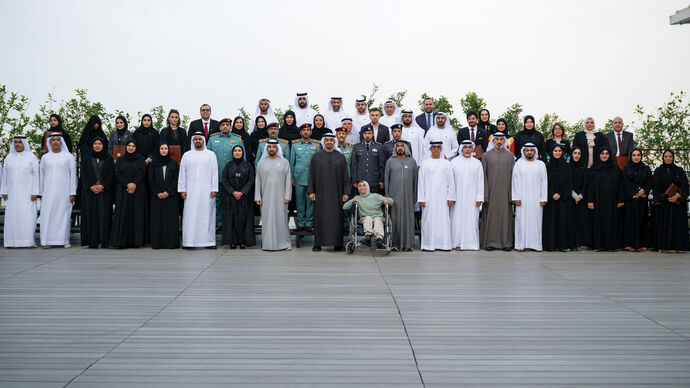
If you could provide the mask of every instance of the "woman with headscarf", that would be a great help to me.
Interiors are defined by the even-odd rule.
[[[572,215],[573,231],[575,250],[580,251],[582,247],[590,245],[590,237],[589,216],[587,206],[584,199],[586,183],[586,175],[587,171],[586,166],[582,159],[582,151],[578,148],[572,149],[571,159],[569,163],[570,173],[572,181],[572,191],[570,196],[572,199]]]
[[[180,234],[178,208],[178,195],[177,190],[179,167],[176,161],[170,159],[169,147],[168,143],[161,143],[157,153],[153,157],[148,169],[148,184],[151,197],[150,230],[150,242],[151,248],[156,249],[164,248],[173,249],[180,247]]]
[[[107,153],[108,145],[107,137],[103,131],[101,119],[98,115],[92,115],[85,126],[78,143],[78,159],[80,160],[89,155],[92,150],[92,146],[93,140],[97,137],[101,139],[101,142]]]
[[[479,111],[479,120],[476,127],[486,130],[488,135],[492,135],[498,131],[497,126],[490,123],[490,113],[488,109],[484,108]]]
[[[619,248],[618,235],[624,232],[617,226],[617,208],[623,207],[625,198],[624,191],[624,178],[622,172],[612,156],[607,146],[601,149],[596,162],[588,172],[587,185],[585,199],[590,212],[591,232],[591,248],[597,251],[614,251]]]
[[[327,133],[333,133],[333,131],[325,126],[325,120],[324,116],[320,114],[315,114],[313,121],[312,134],[311,138],[317,140],[321,141],[322,137]]]
[[[181,125],[181,121],[179,111],[175,109],[171,109],[168,114],[166,121],[167,126],[161,130],[159,137],[160,142],[164,142],[170,146],[180,146],[180,158],[190,147],[190,142],[186,130]]]
[[[548,251],[552,251],[556,250],[565,251],[575,248],[573,236],[572,215],[572,207],[571,198],[573,182],[571,173],[571,169],[565,159],[565,153],[562,146],[557,144],[552,150],[549,160],[546,164],[547,175],[548,195],[547,203],[544,207],[543,214],[542,229],[543,233],[542,237],[543,249]]]
[[[64,130],[63,126],[63,122],[61,118],[58,114],[51,114],[49,119],[49,123],[50,127],[44,134],[42,139],[43,149],[42,153],[44,154],[49,151],[49,146],[47,143],[47,137],[53,133],[57,133],[61,134],[64,140],[69,153],[72,153],[73,148],[73,144],[70,135]]]
[[[267,124],[265,118],[262,116],[258,116],[255,118],[254,129],[250,135],[251,142],[248,148],[245,144],[245,149],[248,149],[248,153],[251,154],[251,159],[256,160],[257,151],[259,146],[260,140],[268,138],[268,133],[266,128]]]
[[[283,120],[283,124],[280,129],[278,137],[281,139],[287,140],[289,144],[292,144],[292,140],[299,139],[301,138],[300,130],[296,124],[296,118],[295,114],[292,110],[288,110],[285,114]]]
[[[233,121],[232,125],[231,132],[241,137],[243,145],[245,149],[250,149],[252,142],[252,137],[247,131],[244,120],[241,116],[236,116]],[[250,162],[254,163],[254,158],[251,152],[247,152],[246,159],[247,157]]]
[[[526,143],[531,143],[536,146],[538,158],[545,162],[545,142],[544,137],[541,132],[537,131],[535,127],[536,122],[533,116],[528,115],[524,117],[523,130],[519,131],[514,137],[514,153],[517,159],[522,158],[522,149]]]
[[[687,199],[689,194],[688,179],[683,169],[675,164],[675,156],[672,150],[665,150],[662,156],[663,163],[654,170],[652,191],[654,196],[653,221],[653,246],[655,250],[664,253],[675,253],[688,250],[690,244],[688,240]]]
[[[608,146],[608,142],[603,134],[596,129],[594,119],[588,116],[585,120],[585,129],[575,134],[573,138],[572,145],[573,148],[580,148],[582,155],[582,163],[585,164],[588,169],[595,163],[601,150],[604,146]]]
[[[81,176],[81,245],[91,248],[106,247],[109,241],[112,218],[114,179],[114,162],[112,157],[107,151],[105,138],[96,137],[91,140],[91,148],[88,153],[82,155]]]
[[[254,184],[255,174],[251,163],[244,159],[244,152],[241,146],[235,146],[232,151],[233,159],[227,163],[222,172],[222,187],[225,192],[223,196],[223,220],[222,245],[229,245],[230,249],[234,249],[239,245],[241,250],[248,246],[252,246],[256,244],[255,240],[253,202],[251,194]]]
[[[128,141],[132,138],[132,133],[128,129],[128,120],[123,116],[121,115],[116,117],[115,124],[115,130],[111,131],[109,136],[108,147],[108,151],[111,155],[119,157],[124,156],[124,152],[122,155],[114,155],[113,147],[116,145],[121,146],[125,146]]]
[[[626,190],[626,197],[624,213],[624,224],[623,245],[625,250],[630,252],[634,251],[641,252],[645,251],[648,244],[649,225],[648,212],[648,196],[651,190],[653,180],[651,170],[642,160],[642,154],[641,150],[634,147],[630,154],[630,158],[623,169],[623,174],[625,178]]]
[[[143,186],[147,167],[144,159],[137,151],[136,141],[130,139],[125,145],[126,149],[125,155],[119,158],[115,166],[115,207],[110,239],[110,245],[115,248],[138,247],[144,244],[146,230],[145,225],[146,219],[145,202],[146,190]]]
[[[151,162],[153,156],[158,153],[157,147],[159,143],[159,132],[153,127],[152,116],[149,114],[143,114],[140,125],[135,131],[132,137],[136,142],[137,146],[137,152],[144,157],[147,165]]]

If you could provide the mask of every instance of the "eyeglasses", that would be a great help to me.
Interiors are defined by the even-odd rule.
[[[200,110],[203,112],[204,111],[209,111],[210,113],[211,109],[205,108],[204,108]]]

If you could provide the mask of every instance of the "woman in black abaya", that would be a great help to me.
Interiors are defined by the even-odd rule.
[[[548,199],[543,211],[543,222],[542,231],[543,249],[550,251],[557,250],[566,251],[574,248],[574,243],[572,221],[572,181],[571,170],[565,159],[564,147],[558,144],[553,147],[549,160],[546,164],[548,188]]]
[[[651,170],[646,164],[642,162],[642,154],[641,150],[634,148],[630,154],[630,158],[623,169],[623,174],[625,178],[626,190],[626,197],[624,213],[625,217],[624,225],[623,244],[625,250],[630,252],[634,251],[641,252],[645,251],[648,244],[649,227],[648,206],[648,196],[651,190],[653,180]]]
[[[688,185],[688,179],[683,169],[675,164],[675,155],[670,149],[663,152],[663,164],[654,170],[652,191],[654,196],[653,223],[653,245],[655,250],[664,253],[677,253],[681,251],[687,251],[689,246],[688,235],[687,208],[687,200],[689,192]],[[668,196],[673,191],[677,191],[674,195]]]
[[[222,172],[222,186],[225,191],[223,197],[223,223],[222,245],[229,245],[231,249],[235,249],[238,244],[241,249],[256,244],[255,238],[254,227],[253,200],[249,195],[252,191],[255,175],[252,164],[243,158],[244,152],[241,146],[235,146],[232,151],[233,159],[227,163]]]
[[[618,249],[618,235],[624,232],[618,228],[617,215],[617,208],[623,207],[625,198],[624,191],[625,187],[623,174],[618,165],[613,160],[609,148],[605,146],[601,149],[597,160],[588,172],[586,195],[585,198],[588,208],[591,212],[591,219],[592,235],[591,248],[598,251],[614,251]]]
[[[585,199],[586,177],[587,172],[586,165],[582,159],[582,153],[580,148],[574,148],[571,153],[571,159],[569,163],[570,173],[572,181],[572,190],[574,194],[571,199],[572,203],[572,213],[573,233],[575,246],[575,250],[581,251],[582,247],[590,246],[591,242],[589,219],[589,215]]]
[[[96,137],[92,140],[90,151],[82,156],[81,177],[81,245],[91,248],[106,247],[110,238],[110,230],[112,219],[114,172],[114,164],[112,156],[108,153],[105,138]]]
[[[177,162],[170,158],[168,143],[161,143],[157,153],[153,157],[148,169],[148,182],[151,194],[150,241],[151,248],[156,249],[164,248],[169,249],[180,248],[178,204],[178,194],[177,189],[179,168]]]
[[[145,224],[146,220],[145,213],[146,191],[144,178],[146,173],[146,164],[144,159],[137,151],[135,141],[130,139],[126,144],[126,151],[124,156],[120,157],[115,165],[115,208],[111,233],[110,245],[115,248],[138,247],[144,244],[145,238]]]

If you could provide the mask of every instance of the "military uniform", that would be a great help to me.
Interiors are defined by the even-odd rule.
[[[347,142],[342,146],[340,146],[336,143],[335,147],[340,148],[341,152],[345,157],[347,162],[348,172],[348,176],[352,175],[350,169],[352,156],[353,146],[355,146],[351,143],[347,143]]]
[[[256,151],[255,168],[258,164],[265,149],[266,143],[270,138],[259,139],[258,147]],[[283,157],[287,160],[289,160],[289,156],[290,152],[288,141],[284,139],[275,139],[280,142],[280,146],[283,154]]]
[[[246,150],[244,145],[240,136],[231,132],[226,135],[221,132],[216,132],[209,135],[207,149],[215,153],[218,167],[219,183],[222,179],[222,173],[225,165],[233,159],[232,150],[235,146],[241,146],[244,152],[243,154],[246,161]],[[217,226],[221,226],[222,218],[222,212],[223,190],[219,186],[216,198],[216,210]]]
[[[312,156],[321,149],[320,141],[313,139],[306,141],[303,139],[296,139],[292,141],[289,160],[292,178],[295,185],[295,195],[297,215],[296,223],[298,228],[312,227],[313,221],[313,203],[308,197],[307,189],[309,178],[309,169]]]
[[[351,183],[355,184],[363,180],[368,182],[372,193],[376,193],[380,192],[379,186],[379,182],[383,182],[383,174],[386,160],[384,158],[383,146],[379,143],[372,141],[369,144],[362,142],[354,145],[353,148],[351,166]]]

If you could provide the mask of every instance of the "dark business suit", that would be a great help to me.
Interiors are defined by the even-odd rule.
[[[378,132],[374,141],[378,143],[383,144],[390,140],[390,131],[388,127],[379,123],[378,128]],[[373,124],[368,124],[363,126],[360,130],[360,141],[363,141],[362,131],[367,128],[372,128],[373,132]]]
[[[621,131],[621,140],[622,148],[619,156],[629,156],[635,146],[634,141],[633,134],[629,132],[625,131]],[[616,156],[618,148],[617,136],[615,131],[611,131],[604,135],[608,143],[611,150],[611,156]]]
[[[418,115],[415,119],[418,126],[425,130],[425,134],[430,128],[431,127],[427,126],[426,112],[421,113],[423,114]],[[437,114],[433,111],[431,114],[431,126],[433,127],[435,124],[435,118]]]
[[[484,152],[487,150],[488,142],[488,134],[486,130],[477,126],[475,130],[475,138],[474,142],[476,146],[481,145]],[[465,140],[471,140],[470,132],[469,127],[464,127],[459,130],[457,136],[458,144]]]
[[[188,134],[191,138],[191,135],[197,132],[201,132],[204,133],[204,128],[202,119],[198,119],[191,122],[189,127]],[[206,141],[208,141],[208,137],[212,134],[220,131],[219,126],[219,122],[210,118],[209,123],[208,136],[206,136]]]

